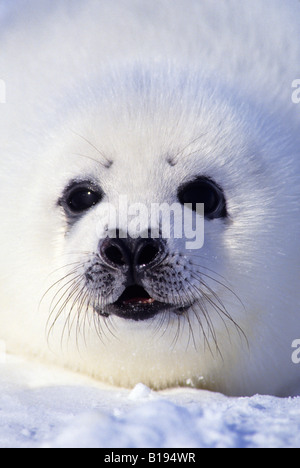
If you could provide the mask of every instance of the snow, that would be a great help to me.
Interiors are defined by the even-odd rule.
[[[0,365],[0,448],[195,448],[208,447],[229,448],[246,447],[289,448],[300,447],[300,397],[282,399],[270,396],[257,395],[253,397],[231,398],[219,394],[191,389],[175,389],[156,393],[141,383],[132,390],[109,387],[86,377],[61,369],[8,356]]]

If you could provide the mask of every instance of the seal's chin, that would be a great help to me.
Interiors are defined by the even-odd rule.
[[[114,315],[124,319],[138,321],[148,320],[159,314],[169,310],[178,314],[182,313],[186,309],[183,307],[178,308],[173,304],[158,301],[151,297],[143,287],[138,285],[134,285],[126,288],[117,301],[110,305],[105,310],[105,315],[107,316]]]

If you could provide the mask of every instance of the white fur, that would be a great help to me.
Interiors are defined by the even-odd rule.
[[[117,385],[131,386],[140,381],[157,388],[175,385],[191,384],[236,395],[248,395],[256,392],[289,395],[299,379],[300,369],[291,360],[291,343],[300,333],[299,243],[300,233],[300,130],[300,107],[292,102],[292,81],[299,77],[300,44],[300,5],[298,1],[256,0],[153,0],[19,1],[0,10],[0,78],[6,81],[7,103],[0,105],[0,220],[0,335],[11,352],[33,355],[65,365]],[[199,174],[209,175],[222,185],[227,199],[230,221],[214,220],[206,223],[204,248],[193,257],[190,282],[198,265],[213,278],[207,281],[240,329],[208,305],[209,319],[200,325],[194,313],[188,319],[168,319],[162,324],[159,317],[145,322],[128,321],[115,317],[101,327],[102,337],[98,335],[93,313],[83,321],[68,304],[51,329],[54,317],[49,316],[55,292],[44,295],[73,261],[87,262],[86,253],[97,249],[98,239],[95,227],[101,215],[101,204],[66,234],[66,223],[57,202],[68,181],[77,176],[96,178],[111,202],[117,203],[118,194],[127,194],[131,202],[175,202],[178,186]],[[178,163],[173,167],[166,165],[166,155],[178,155]],[[109,170],[103,168],[103,154],[115,161]],[[182,242],[173,240],[172,251],[183,251]],[[214,328],[218,348],[211,334]]]

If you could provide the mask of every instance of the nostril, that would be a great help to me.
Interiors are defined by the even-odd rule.
[[[123,253],[118,247],[114,246],[111,246],[106,248],[105,253],[106,258],[111,262],[117,265],[122,266],[125,264],[125,261]]]
[[[125,244],[122,240],[118,239],[109,239],[102,244],[101,249],[101,254],[104,259],[105,260],[112,265],[120,267],[121,266],[128,265],[130,261],[130,253],[127,248]]]
[[[143,265],[148,265],[154,261],[158,255],[160,251],[159,245],[154,241],[149,241],[144,242],[141,243],[138,248],[135,255],[135,263],[140,266]]]

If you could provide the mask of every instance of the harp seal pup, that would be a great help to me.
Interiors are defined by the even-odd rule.
[[[292,101],[292,84],[299,76],[299,43],[300,5],[298,1],[240,0],[178,1],[90,0],[83,2],[29,0],[0,8],[1,34],[0,77],[6,85],[6,103],[0,104],[0,218],[0,337],[10,351],[68,367],[114,385],[131,387],[140,381],[156,389],[188,385],[235,395],[263,394],[292,395],[299,381],[300,368],[292,363],[292,343],[300,334],[300,223],[299,140],[300,108]],[[204,241],[201,249],[187,248],[187,237],[175,237],[172,223],[170,237],[163,236],[161,217],[156,236],[152,235],[152,217],[142,225],[125,224],[120,197],[129,207],[136,203],[149,209],[153,203],[183,206],[187,201],[196,223],[203,216],[194,210],[196,203],[204,203]],[[117,218],[107,218],[108,202]]]

